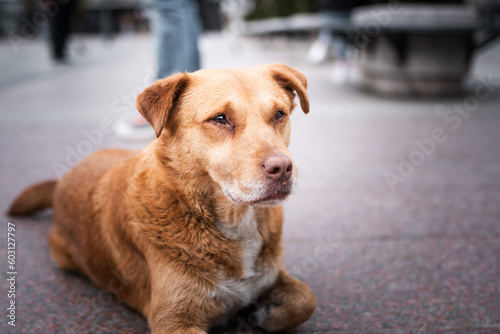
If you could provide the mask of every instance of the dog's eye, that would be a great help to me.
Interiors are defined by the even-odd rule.
[[[285,115],[286,114],[282,111],[278,111],[275,116],[275,119],[278,120],[284,117]]]
[[[214,122],[224,125],[228,124],[228,121],[225,115],[219,115],[213,119],[214,121]]]

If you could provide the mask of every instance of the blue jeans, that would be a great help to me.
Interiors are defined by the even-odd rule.
[[[158,66],[157,77],[159,79],[169,76],[175,73],[187,71],[192,72],[200,69],[200,58],[198,46],[198,39],[201,29],[201,25],[197,1],[193,0],[153,0],[153,8],[150,12],[151,21],[153,25],[153,30],[157,43],[157,62]]]

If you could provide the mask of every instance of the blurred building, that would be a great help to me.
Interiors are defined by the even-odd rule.
[[[140,0],[80,0],[77,5],[73,30],[78,32],[93,33],[108,33],[129,32],[148,31],[147,21],[143,14],[143,6]],[[6,35],[10,33],[20,34],[25,38],[27,34],[32,35],[36,35],[48,27],[48,22],[53,15],[58,6],[58,0],[0,0],[0,35]]]
[[[82,31],[92,33],[100,32],[107,33],[116,33],[120,32],[124,33],[139,32],[148,30],[147,20],[144,15],[142,10],[143,6],[140,0],[86,0],[80,13],[81,27]]]
[[[121,33],[128,33],[145,32],[149,30],[148,22],[145,12],[150,0],[79,0],[73,26],[73,31],[81,33],[103,33],[107,35]],[[11,33],[24,35],[37,35],[48,26],[48,21],[53,14],[47,6],[57,7],[59,0],[0,0],[0,36],[5,36]],[[199,6],[205,30],[220,30],[223,20],[219,8],[220,0],[199,0]]]

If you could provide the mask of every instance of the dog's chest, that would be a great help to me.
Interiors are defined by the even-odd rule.
[[[275,281],[277,274],[277,268],[271,267],[267,267],[259,261],[259,255],[262,248],[263,241],[258,229],[257,222],[254,216],[254,212],[251,207],[241,223],[234,226],[220,222],[218,227],[224,235],[229,238],[234,240],[238,240],[241,246],[241,258],[243,270],[243,278],[238,278],[220,277],[219,284],[213,293],[213,297],[221,301],[225,309],[231,309],[243,306],[254,300],[262,290],[270,286]]]

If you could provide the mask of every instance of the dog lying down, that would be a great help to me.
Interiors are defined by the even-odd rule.
[[[294,106],[295,91],[305,114],[309,111],[306,77],[288,65],[268,64],[250,68],[210,69],[178,74],[158,81],[137,97],[137,108],[154,129],[157,138],[141,151],[135,152],[119,149],[105,149],[90,155],[60,179],[32,186],[19,195],[9,210],[10,215],[27,215],[48,207],[53,206],[53,225],[49,240],[52,257],[61,268],[77,271],[89,277],[99,288],[111,291],[123,302],[142,313],[148,320],[152,333],[205,334],[213,325],[222,323],[239,309],[252,303],[263,306],[258,312],[262,327],[269,332],[294,329],[309,319],[316,306],[316,296],[308,286],[287,274],[283,262],[282,230],[283,216],[281,205],[291,192],[297,178],[297,170],[287,149],[290,139],[290,116]]]

